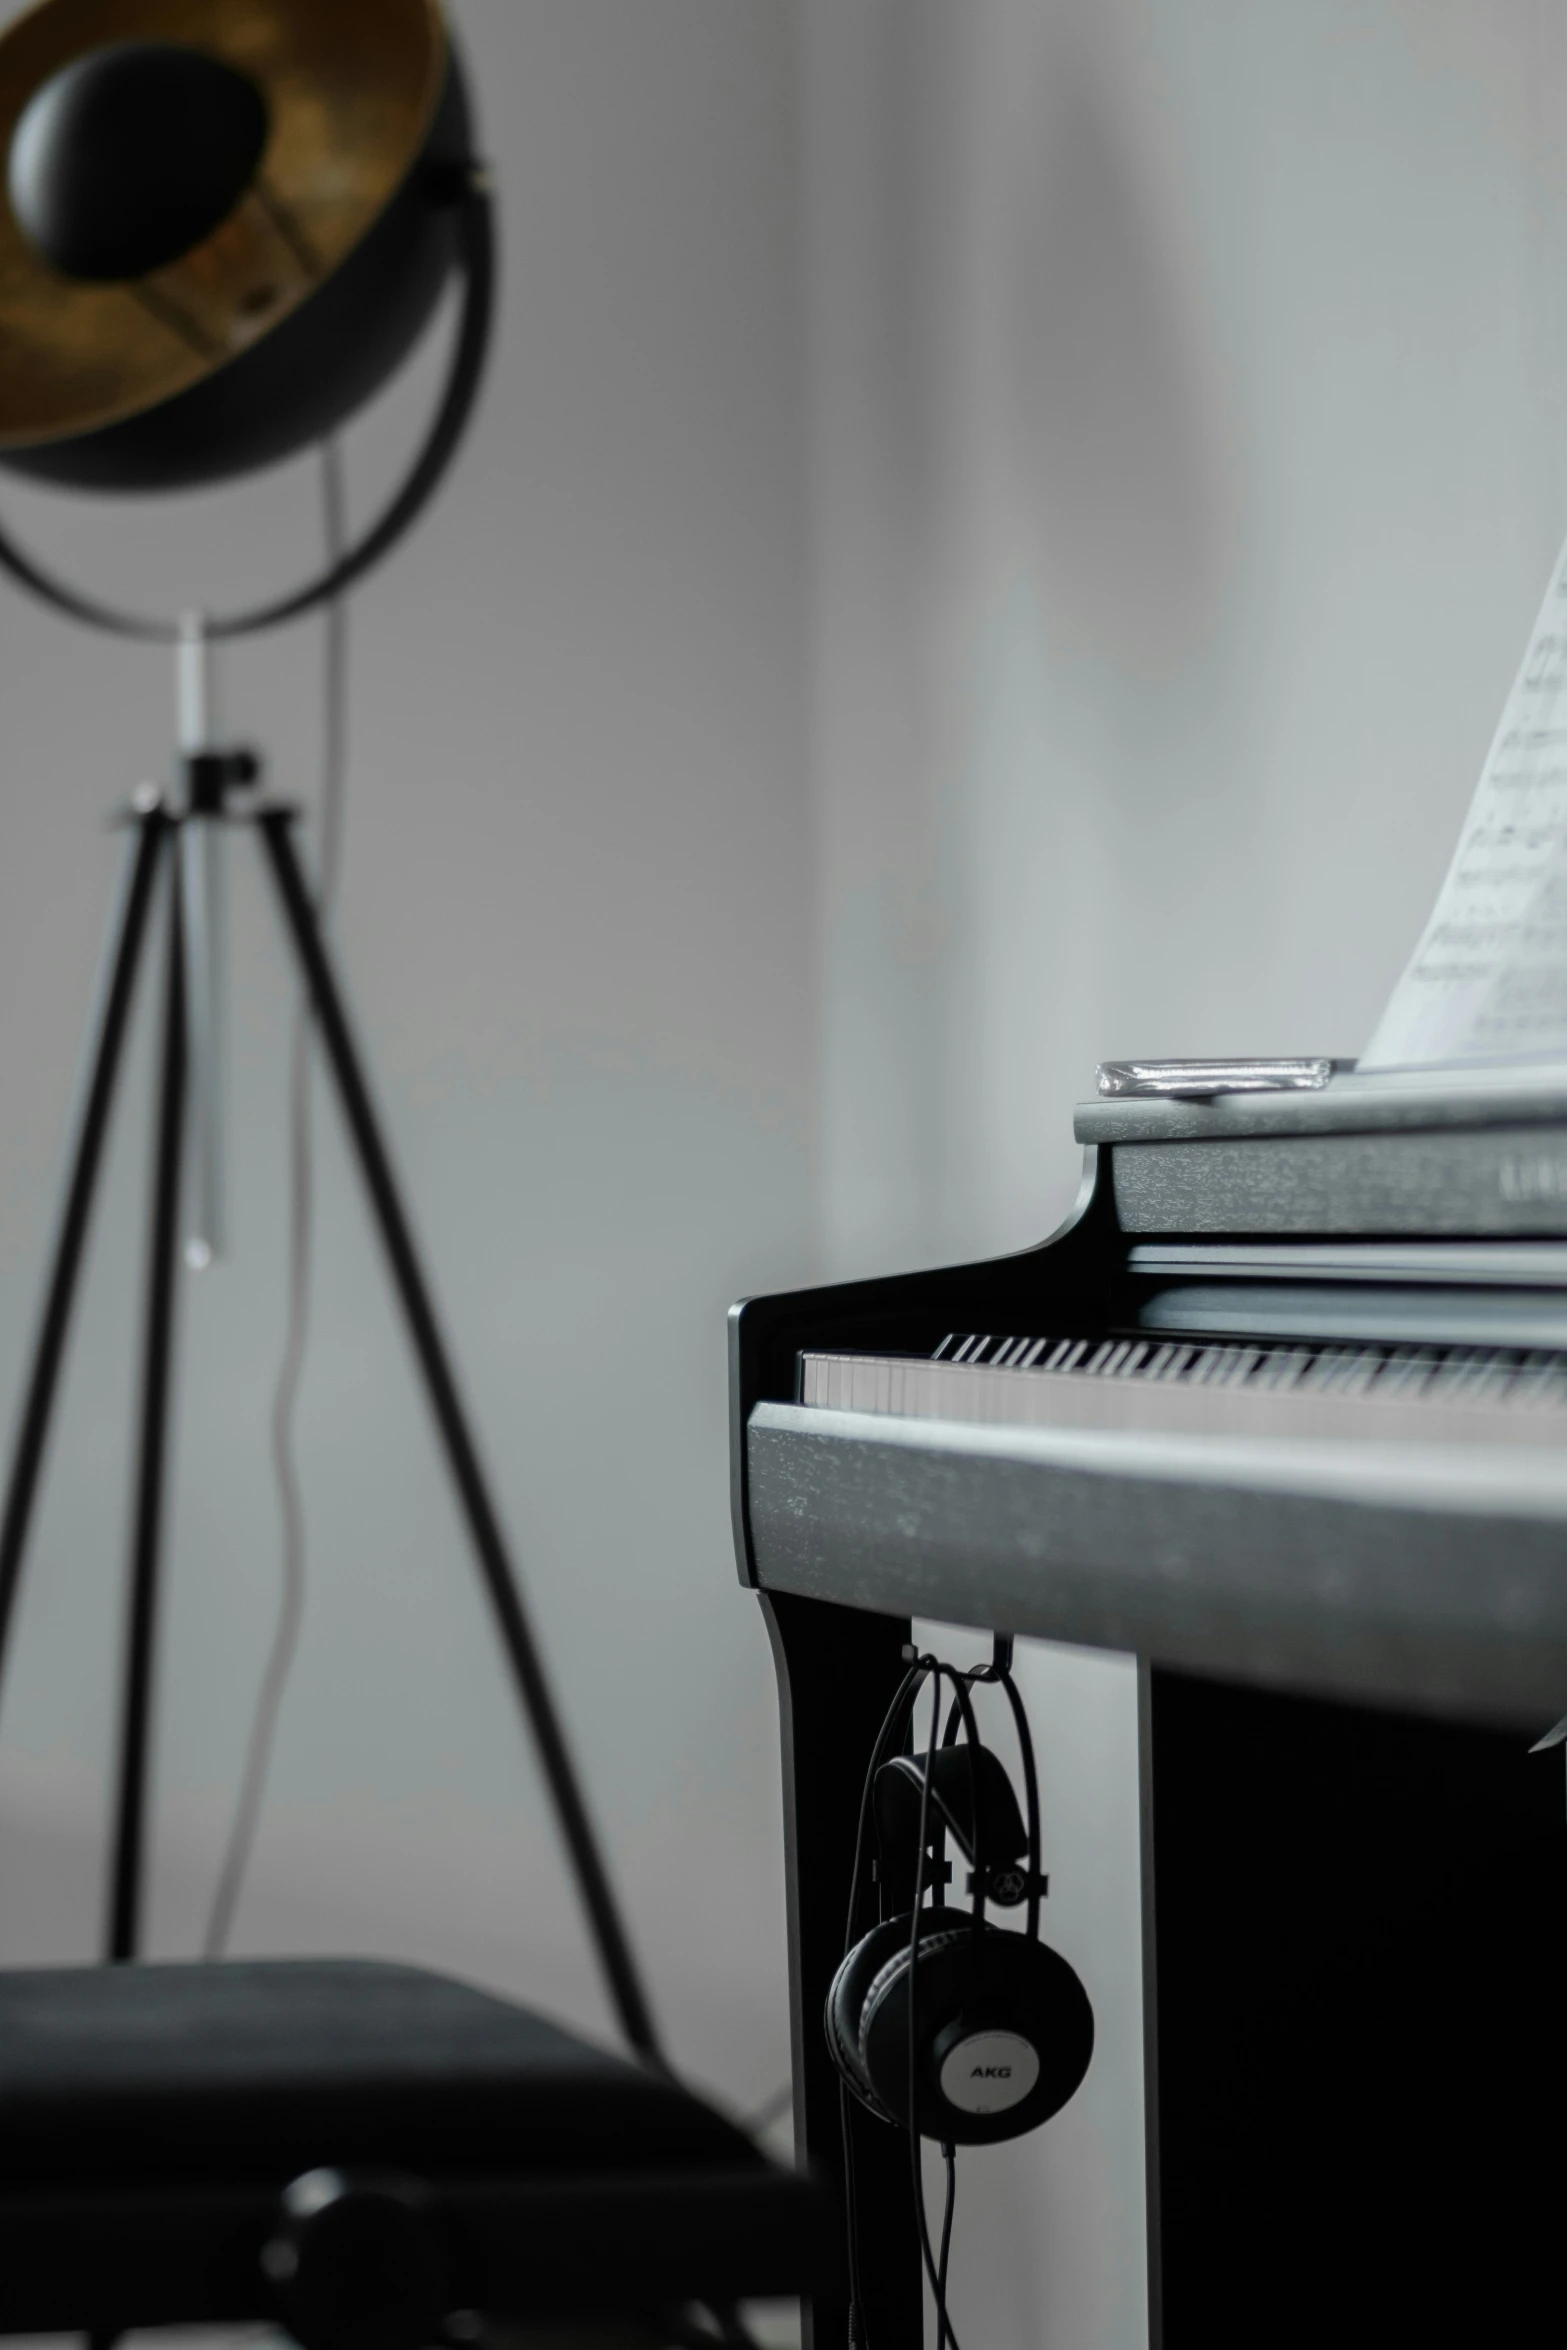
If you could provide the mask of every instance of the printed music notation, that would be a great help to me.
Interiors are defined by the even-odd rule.
[[[1567,554],[1564,550],[1542,606],[1433,914],[1359,1064],[1363,1070],[1567,1056]]]

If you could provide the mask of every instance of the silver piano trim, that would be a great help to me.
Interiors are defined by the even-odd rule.
[[[1166,1665],[1541,1727],[1567,1703],[1567,1456],[1419,1445],[1284,1441],[970,1425],[763,1402],[752,1411],[747,1434],[751,1531],[761,1585],[864,1607],[1139,1653]]]
[[[1492,1241],[1431,1243],[1299,1241],[1282,1244],[1155,1241],[1136,1243],[1128,1251],[1128,1269],[1137,1274],[1253,1278],[1262,1275],[1285,1275],[1292,1281],[1369,1280],[1441,1285],[1472,1284],[1550,1288],[1567,1287],[1567,1242]]]
[[[1098,1065],[1097,1090],[1102,1098],[1209,1100],[1223,1096],[1325,1088],[1335,1070],[1331,1059],[1294,1057],[1266,1059],[1112,1061]]]
[[[1083,1143],[1232,1139],[1289,1134],[1363,1134],[1404,1130],[1447,1131],[1457,1128],[1540,1123],[1567,1126],[1567,1066],[1555,1065],[1432,1072],[1361,1073],[1338,1070],[1321,1089],[1252,1092],[1195,1099],[1094,1098],[1076,1105],[1075,1132]]]

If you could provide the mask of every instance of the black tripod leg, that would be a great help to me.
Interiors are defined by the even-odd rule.
[[[626,2038],[643,2055],[662,2061],[650,2011],[503,1540],[371,1102],[356,1048],[290,835],[291,812],[271,809],[259,817],[259,829],[310,994],[438,1427],[526,1718],[531,1727],[609,1988]]]
[[[107,1955],[112,1962],[134,1958],[139,1941],[159,1562],[166,1469],[178,1244],[186,1063],[184,947],[179,860],[170,857],[167,956],[157,1131],[155,1140],[142,1358],[141,1414],[134,1504]]]
[[[3,1663],[88,1228],[158,862],[168,835],[169,821],[160,807],[142,814],[128,843],[119,896],[99,984],[89,1056],[78,1101],[65,1191],[13,1454],[0,1537],[0,1669]]]

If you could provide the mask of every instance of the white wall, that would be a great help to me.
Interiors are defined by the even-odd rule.
[[[790,11],[695,0],[462,0],[457,10],[503,205],[505,281],[499,345],[476,431],[436,511],[353,605],[353,757],[341,951],[478,1426],[673,2048],[735,2101],[762,2098],[787,2072],[776,1715],[766,1637],[734,1573],[727,1514],[724,1313],[734,1295],[810,1272],[814,1030],[805,720],[804,444],[795,243],[797,79]],[[440,1961],[604,2029],[606,2012],[326,1094],[321,1094],[318,1302],[301,1426],[309,1521],[310,1605],[238,1947],[377,1950]],[[236,860],[235,1261],[184,1286],[176,1532],[168,1582],[151,1949],[194,1951],[226,1820],[279,1570],[265,1418],[282,1335],[285,1049],[292,994],[270,908],[248,853]],[[6,592],[0,601],[0,1396],[19,1381],[81,1031],[117,853],[101,813],[167,756],[172,705],[164,657],[78,633]],[[140,1067],[117,1142],[0,1718],[0,1958],[85,1958],[96,1949],[147,1146]],[[4,490],[0,505],[79,574],[168,607],[296,576],[318,546],[312,463],[236,491],[153,510]],[[266,747],[276,788],[309,800],[317,785],[317,636],[309,625],[237,651],[225,666],[229,718]],[[429,360],[351,440],[352,502],[362,516],[411,439],[434,378]]]
[[[1078,1168],[1069,1115],[1104,1055],[1359,1051],[1430,904],[1567,519],[1567,24],[1532,0],[810,0],[809,285],[817,446],[816,563],[818,869],[822,894],[824,1248],[833,1267],[863,1271],[1013,1249],[1043,1236],[1068,1204]],[[1102,2022],[1094,2072],[1074,2108],[961,2191],[953,2308],[962,2339],[1133,2350],[1144,2332],[1137,2182],[1136,2004],[1124,1936],[1135,1905],[1130,1672],[1055,1655],[1032,1667],[1056,1809],[1051,1930],[1090,1977]]]

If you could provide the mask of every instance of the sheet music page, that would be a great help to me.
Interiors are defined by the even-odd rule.
[[[1567,553],[1564,548],[1499,725],[1435,910],[1358,1066],[1366,1070],[1567,1057]]]

